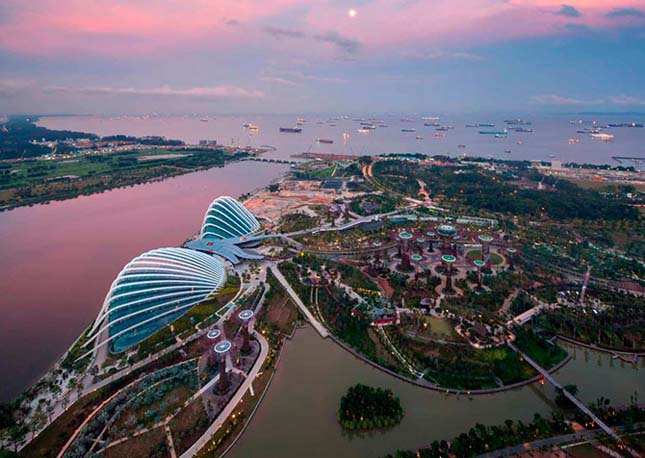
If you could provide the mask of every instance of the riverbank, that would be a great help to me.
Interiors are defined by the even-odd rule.
[[[4,168],[9,167],[10,175],[1,175],[9,178],[0,182],[0,212],[19,207],[70,199],[83,195],[91,195],[114,189],[161,181],[169,178],[215,167],[221,167],[249,156],[246,152],[230,153],[223,150],[192,148],[156,148],[140,149],[115,154],[84,155],[68,159],[44,160],[40,159],[0,164]]]
[[[626,362],[633,362],[629,360],[622,357],[636,358],[634,359],[645,357],[645,351],[638,350],[633,352],[622,350],[618,350],[610,348],[602,347],[592,344],[587,343],[558,334],[557,339],[582,347],[592,350],[611,354],[616,356]]]
[[[288,165],[238,161],[223,166],[186,174],[158,181],[52,203],[19,208],[0,214],[0,226],[3,236],[0,240],[0,265],[4,274],[0,279],[0,289],[3,293],[2,310],[4,319],[0,321],[0,401],[9,400],[37,381],[67,350],[95,317],[110,284],[125,264],[138,255],[153,248],[179,245],[198,230],[205,211],[213,199],[221,195],[241,195],[266,186],[289,170]],[[26,365],[15,355],[29,355],[30,364]]]
[[[305,456],[312,458],[326,457],[347,458],[358,456],[383,456],[397,449],[421,448],[436,440],[454,437],[479,423],[488,425],[501,424],[508,419],[530,422],[536,412],[545,417],[552,411],[555,392],[550,386],[536,383],[505,392],[478,396],[457,395],[423,389],[362,362],[328,339],[321,339],[311,327],[297,330],[294,340],[286,343],[279,367],[270,388],[239,443],[227,454],[227,458],[241,458],[251,456],[260,456],[268,450],[280,450],[283,458]],[[358,383],[389,388],[400,398],[406,413],[400,425],[386,431],[352,434],[344,433],[337,420],[337,402],[348,387]],[[591,353],[587,359],[579,352],[578,357],[572,359],[558,371],[557,378],[565,383],[578,383],[583,402],[593,402],[601,394],[612,399],[615,404],[629,403],[629,393],[645,389],[645,383],[631,367],[608,367],[608,355]],[[288,428],[277,428],[287,417],[290,423]],[[624,379],[625,383],[616,383],[617,378]],[[599,367],[598,358],[602,358],[603,364]]]
[[[538,382],[544,377],[537,375],[529,379],[512,384],[495,388],[479,389],[474,389],[470,390],[439,387],[423,379],[412,379],[404,376],[397,372],[391,370],[373,361],[361,353],[355,350],[332,334],[328,335],[333,341],[350,354],[373,367],[378,369],[400,380],[413,385],[430,390],[447,394],[462,395],[484,395],[498,393],[513,390]],[[572,355],[567,355],[562,361],[548,370],[549,373],[554,373],[561,369],[572,359]]]

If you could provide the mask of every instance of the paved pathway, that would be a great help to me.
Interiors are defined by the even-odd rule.
[[[289,284],[276,265],[272,266],[272,270],[275,276],[285,289],[295,303],[300,309],[317,332],[324,338],[328,337],[329,333],[327,329],[317,320],[305,305]]]
[[[512,342],[508,342],[508,346],[517,353],[529,364],[540,373],[548,381],[575,405],[579,409],[593,420],[593,422],[605,432],[618,442],[621,443],[622,441],[615,431],[607,425],[599,418],[585,405],[568,391],[556,380],[551,376],[552,375],[515,346]]]
[[[179,458],[191,458],[208,443],[213,435],[225,422],[237,407],[240,401],[246,393],[251,387],[252,382],[256,379],[266,359],[269,349],[269,344],[261,334],[256,332],[255,336],[260,344],[260,353],[253,367],[249,372],[248,376],[244,381],[235,394],[209,427],[199,439],[187,450]]]

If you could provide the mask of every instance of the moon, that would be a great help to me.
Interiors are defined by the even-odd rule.
[[[354,9],[350,9],[348,12],[348,16],[352,18],[355,17],[356,17],[357,13],[358,12]]]

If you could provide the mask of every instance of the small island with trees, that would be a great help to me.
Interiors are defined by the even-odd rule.
[[[367,430],[384,428],[396,425],[402,420],[404,414],[398,397],[395,397],[391,389],[376,388],[360,384],[356,384],[348,389],[346,393],[341,399],[338,415],[339,421],[343,428],[350,430]]]

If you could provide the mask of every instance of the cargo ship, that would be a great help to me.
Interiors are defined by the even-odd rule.
[[[405,128],[400,130],[402,131],[400,132],[414,132],[417,130],[413,129]]]
[[[302,128],[298,127],[280,127],[279,130],[280,132],[289,133],[300,133],[302,132]]]
[[[504,120],[505,123],[509,125],[529,125],[533,124],[529,121],[524,120],[520,118],[516,118],[518,119],[514,119]]]
[[[639,123],[631,122],[627,122],[629,123],[610,123],[609,122],[608,127],[626,127],[639,128],[643,128],[643,124]]]
[[[329,139],[318,138],[317,141],[318,143],[327,144],[333,144],[334,142],[333,140]]]
[[[506,136],[507,134],[507,130],[505,129],[503,130],[481,130],[480,129],[479,134],[486,135],[496,135],[494,136],[501,135]]]

